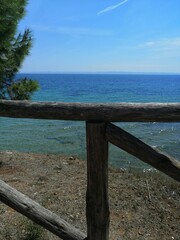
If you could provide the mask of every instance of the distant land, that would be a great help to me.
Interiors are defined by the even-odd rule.
[[[112,71],[114,72],[109,71],[101,72],[87,72],[89,71],[83,72],[82,71],[80,72],[71,71],[65,72],[53,72],[49,71],[45,72],[46,71],[40,72],[36,71],[38,72],[21,72],[18,74],[133,74],[150,75],[180,75],[180,72],[125,72],[119,71],[121,72],[116,71],[118,72]]]

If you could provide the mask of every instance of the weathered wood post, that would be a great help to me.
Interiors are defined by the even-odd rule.
[[[87,122],[86,125],[87,150],[87,183],[86,206],[87,228],[87,240],[109,240],[109,214],[108,191],[108,143],[105,138],[106,123],[102,122]]]

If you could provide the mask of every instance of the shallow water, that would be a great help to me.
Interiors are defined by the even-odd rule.
[[[148,75],[108,74],[105,75],[101,74],[32,74],[27,76],[39,81],[41,88],[33,97],[33,101],[51,101],[74,102],[180,102],[180,75]],[[0,118],[0,150],[13,150],[25,152],[60,153],[64,155],[75,155],[84,159],[86,158],[85,127],[84,122],[42,120],[20,119]],[[180,160],[180,123],[117,123],[117,125],[138,137],[145,142],[155,147],[160,150],[164,151],[176,158]],[[121,167],[132,167],[141,168],[145,165],[140,161],[114,146],[110,144],[109,159],[111,164]]]

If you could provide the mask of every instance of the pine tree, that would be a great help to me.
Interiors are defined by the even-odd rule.
[[[15,80],[15,77],[19,70],[25,58],[29,53],[29,51],[32,45],[32,41],[31,30],[27,29],[22,33],[17,33],[18,24],[25,14],[25,8],[27,4],[27,0],[0,0],[0,99],[22,100],[24,99],[29,100],[34,92],[38,90],[39,86],[37,82],[33,80],[27,78]]]

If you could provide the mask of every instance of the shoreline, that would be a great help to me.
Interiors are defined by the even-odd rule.
[[[156,171],[136,171],[133,169],[126,170],[116,168],[109,166],[109,192],[110,214],[110,239],[114,240],[121,239],[143,239],[154,240],[178,239],[180,235],[180,231],[179,227],[180,221],[180,184],[174,180]],[[23,153],[7,151],[0,151],[0,178],[13,187],[27,195],[34,200],[48,208],[73,225],[86,232],[85,204],[86,188],[86,162],[74,157],[63,156],[59,154],[43,154]],[[16,240],[28,233],[27,225],[32,224],[19,214],[13,210],[0,203],[0,240],[5,239],[11,239]],[[43,239],[48,239],[52,240],[59,239],[48,232],[39,228]]]
[[[129,163],[124,164],[124,162],[121,158],[121,156],[119,157],[121,164],[118,165],[117,162],[112,161],[111,156],[112,155],[109,155],[108,164],[109,168],[118,169],[118,170],[127,171],[143,172],[157,172],[159,171],[150,165],[135,157],[131,155],[129,156],[135,159],[134,161],[138,161],[138,164],[133,164],[132,161],[124,160]],[[15,153],[25,155],[23,154],[38,155],[57,156],[68,158],[76,159],[80,159],[82,161],[86,163],[86,154],[83,154],[83,156],[76,154],[70,154],[72,153],[67,154],[56,152],[47,152],[47,154],[44,150],[44,152],[34,151],[35,152],[30,151],[6,150],[0,150],[0,154],[7,154],[12,155]],[[142,166],[139,165],[143,164],[142,165]]]

